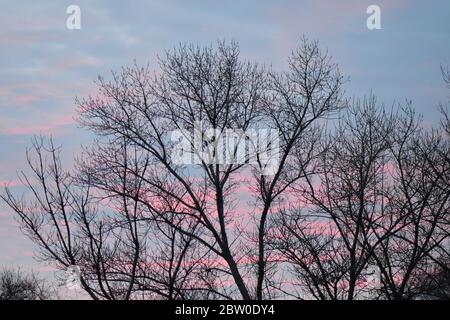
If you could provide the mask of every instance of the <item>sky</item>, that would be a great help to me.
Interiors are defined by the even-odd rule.
[[[426,125],[436,125],[439,121],[438,104],[449,100],[449,92],[442,80],[440,65],[450,65],[450,0],[420,1],[396,0],[285,1],[265,0],[243,1],[183,0],[121,1],[117,0],[89,1],[0,0],[0,187],[8,183],[16,193],[22,190],[16,179],[16,172],[26,167],[25,150],[34,134],[51,134],[63,148],[63,159],[69,169],[82,144],[88,144],[92,137],[77,125],[75,119],[75,97],[84,97],[95,92],[94,80],[100,75],[108,77],[111,71],[136,62],[157,68],[156,57],[180,43],[210,44],[220,40],[235,40],[239,42],[242,58],[269,65],[278,70],[286,69],[287,57],[303,35],[311,39],[318,40],[322,48],[327,49],[349,81],[345,87],[348,96],[361,97],[373,93],[385,105],[410,100],[418,113],[422,114]],[[47,273],[52,269],[39,263],[33,258],[33,244],[19,231],[13,213],[0,202],[0,266],[19,266]],[[369,30],[366,25],[368,5],[377,4],[381,10],[381,30]],[[71,30],[66,27],[68,5],[78,5],[81,11],[81,29]]]

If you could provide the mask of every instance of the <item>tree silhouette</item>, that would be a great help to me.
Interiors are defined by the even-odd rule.
[[[27,273],[19,269],[7,269],[5,268],[0,271],[0,300],[48,300],[56,297],[47,283],[36,275],[32,273]]]
[[[7,188],[2,197],[17,214],[23,230],[40,247],[40,257],[64,269],[71,265],[81,266],[81,286],[95,299],[268,299],[282,297],[329,299],[385,298],[392,299],[414,298],[420,293],[418,280],[430,275],[435,266],[446,268],[448,229],[448,138],[441,130],[425,131],[409,106],[388,112],[371,97],[350,106],[342,91],[344,79],[328,54],[320,50],[317,43],[304,38],[290,55],[288,72],[277,72],[241,59],[237,44],[221,42],[215,47],[178,46],[159,59],[159,71],[154,74],[146,67],[125,67],[110,80],[99,77],[96,96],[77,99],[80,124],[94,133],[96,138],[92,145],[84,149],[73,172],[63,171],[58,149],[51,139],[36,138],[27,154],[32,174],[20,173],[21,180],[31,193],[31,198],[19,198]],[[374,286],[367,283],[369,269],[380,275]],[[222,148],[230,130],[234,134],[230,148]]]

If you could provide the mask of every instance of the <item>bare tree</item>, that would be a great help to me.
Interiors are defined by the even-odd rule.
[[[307,177],[306,181],[294,186],[298,192],[298,200],[296,206],[285,211],[281,211],[274,222],[278,229],[273,238],[274,245],[286,259],[293,269],[295,275],[299,278],[301,286],[305,286],[310,296],[320,299],[353,299],[358,297],[358,285],[371,257],[368,242],[372,240],[372,224],[379,219],[383,209],[380,205],[386,195],[383,177],[387,162],[386,153],[389,147],[388,135],[394,128],[395,122],[392,115],[377,109],[375,98],[371,97],[353,106],[340,117],[338,125],[327,141],[323,142],[320,155],[315,162],[314,174]]]
[[[261,207],[258,219],[258,241],[257,264],[258,269],[257,290],[257,299],[262,298],[266,266],[267,220],[269,214],[278,211],[283,201],[287,201],[292,195],[292,186],[299,181],[307,179],[310,174],[310,163],[316,156],[315,147],[321,136],[321,132],[319,122],[345,106],[341,90],[343,79],[337,67],[326,53],[321,53],[317,43],[303,39],[302,43],[292,54],[289,60],[290,72],[281,74],[270,73],[270,98],[263,111],[270,126],[278,131],[281,138],[279,156],[281,161],[273,176],[261,175],[255,177],[258,187],[258,201]]]
[[[0,271],[0,300],[48,300],[56,297],[56,293],[52,290],[50,285],[46,283],[46,281],[40,278],[35,273],[27,273],[19,269],[7,269],[5,268]]]
[[[299,283],[310,296],[319,299],[338,299],[375,298],[402,299],[414,298],[420,295],[419,281],[425,277],[432,276],[437,267],[448,268],[440,258],[449,256],[443,245],[448,239],[449,188],[441,178],[448,174],[449,166],[440,158],[449,148],[437,135],[426,134],[409,106],[393,112],[387,112],[377,105],[373,97],[349,109],[341,119],[337,128],[322,148],[322,154],[316,163],[314,175],[308,176],[307,183],[298,185],[299,202],[296,207],[280,212],[273,221],[277,228],[272,237],[273,246],[282,254]],[[372,284],[367,283],[370,271],[376,273]]]
[[[92,297],[110,299],[131,298],[134,292],[147,291],[164,298],[186,298],[193,293],[226,298],[261,299],[271,296],[268,289],[269,253],[267,249],[267,216],[281,204],[291,185],[305,176],[319,130],[315,124],[343,106],[341,87],[343,80],[336,66],[327,55],[319,50],[317,43],[302,39],[302,43],[289,59],[290,71],[282,74],[266,70],[258,65],[240,60],[237,44],[218,43],[217,48],[208,47],[182,46],[168,52],[160,61],[160,73],[154,77],[148,69],[136,66],[125,68],[110,81],[99,78],[97,96],[78,100],[81,124],[98,134],[98,142],[79,159],[78,173],[73,176],[62,172],[56,150],[50,144],[50,164],[44,160],[42,142],[34,143],[38,163],[29,162],[40,186],[34,186],[24,174],[22,178],[37,201],[30,207],[7,191],[3,198],[18,213],[25,231],[41,247],[44,260],[57,262],[61,269],[72,264],[81,265],[83,270],[82,284]],[[249,159],[238,159],[238,144],[228,152],[232,159],[225,163],[213,162],[201,155],[206,147],[214,146],[208,156],[217,157],[219,142],[217,136],[207,134],[211,129],[219,135],[231,129],[243,132],[253,129],[276,129],[280,132],[279,161],[273,176],[266,175],[267,162],[258,151],[251,172],[245,164]],[[177,162],[171,135],[174,129],[185,132],[192,156],[199,160],[192,165]],[[236,193],[242,182],[242,176],[248,176],[254,206],[245,217],[236,203],[243,201]],[[203,150],[198,149],[191,133],[201,133]],[[248,139],[243,133],[239,139]]]
[[[445,222],[437,226],[443,235],[441,243],[434,241],[435,253],[429,258],[433,262],[427,267],[431,270],[426,274],[422,274],[417,281],[416,287],[417,294],[424,298],[439,299],[449,299],[449,295],[450,281],[449,277],[450,271],[450,243],[449,239],[450,225],[448,210],[447,205],[447,211],[444,215]],[[450,152],[449,148],[450,124],[447,105],[441,104],[440,109],[442,115],[441,126],[441,130],[436,130],[422,138],[422,145],[433,146],[430,153],[429,150],[422,148],[421,153],[429,169],[429,174],[439,181],[440,188],[448,192],[450,179]],[[448,68],[441,67],[444,80],[450,90],[450,73]]]
[[[40,248],[40,258],[63,269],[75,264],[81,267],[81,284],[93,299],[268,299],[279,297],[330,299],[386,298],[393,299],[415,298],[423,293],[424,281],[440,270],[447,270],[449,190],[448,136],[443,133],[449,124],[444,119],[443,130],[425,131],[410,107],[387,111],[371,97],[348,108],[342,90],[344,79],[328,54],[320,50],[317,43],[303,38],[288,60],[290,70],[280,73],[240,59],[238,44],[221,42],[215,47],[180,46],[167,52],[159,61],[159,71],[154,74],[146,67],[133,66],[124,68],[109,80],[99,77],[97,95],[77,100],[80,123],[96,135],[95,141],[82,152],[72,173],[63,170],[58,149],[50,139],[37,138],[28,153],[31,175],[21,172],[20,177],[33,199],[15,196],[8,187],[2,197],[17,214],[23,230]],[[337,115],[336,125],[328,128],[329,118]],[[375,274],[373,284],[367,283],[371,272]]]
[[[89,175],[90,182],[82,185],[76,181],[83,179],[73,177],[62,169],[58,148],[54,146],[53,141],[42,138],[36,138],[28,152],[28,161],[33,174],[29,175],[22,172],[20,176],[23,184],[28,188],[34,200],[30,201],[15,197],[8,188],[2,198],[17,212],[22,229],[39,247],[41,260],[56,264],[57,268],[64,271],[70,266],[76,265],[81,268],[82,273],[80,281],[84,289],[95,299],[139,299],[144,298],[181,299],[190,294],[185,290],[191,286],[192,274],[199,271],[194,259],[199,259],[193,241],[165,225],[154,224],[154,210],[164,211],[170,221],[175,225],[183,224],[183,217],[175,217],[168,203],[160,203],[151,208],[141,206],[136,197],[144,193],[142,183],[129,173],[141,168],[137,165],[142,160],[137,153],[129,152],[124,144],[119,145],[120,152],[109,158],[110,163],[98,162],[97,172]],[[103,184],[93,180],[101,178],[106,179]],[[107,174],[103,171],[106,167],[110,169]],[[196,226],[188,226],[192,231]],[[114,189],[107,188],[114,185]]]

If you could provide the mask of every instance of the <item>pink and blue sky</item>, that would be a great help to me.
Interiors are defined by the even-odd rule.
[[[450,65],[450,2],[446,0],[421,1],[395,0],[286,1],[264,0],[239,1],[185,0],[172,1],[160,0],[144,1],[78,0],[64,1],[24,0],[14,1],[0,0],[0,186],[8,183],[19,192],[21,188],[16,183],[16,171],[25,167],[25,149],[34,134],[53,134],[57,142],[63,145],[66,164],[70,166],[81,145],[90,142],[90,135],[78,127],[74,120],[74,98],[86,96],[95,90],[93,82],[99,74],[107,76],[110,71],[132,63],[134,58],[140,64],[148,63],[156,68],[156,55],[182,42],[209,44],[221,39],[236,40],[240,43],[242,57],[270,65],[277,69],[285,69],[287,57],[302,35],[319,40],[322,47],[327,48],[350,81],[346,86],[347,95],[360,97],[372,92],[387,105],[409,99],[430,125],[438,123],[437,103],[448,101],[449,93],[441,77],[440,65]],[[0,265],[16,265],[42,270],[47,270],[33,260],[33,245],[20,233],[11,211],[0,203]],[[382,30],[368,30],[366,26],[366,8],[372,4],[380,5]],[[66,7],[76,3],[81,9],[81,30],[66,29]]]

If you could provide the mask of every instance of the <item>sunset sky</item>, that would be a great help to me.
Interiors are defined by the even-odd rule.
[[[14,191],[21,192],[16,180],[16,171],[25,168],[25,151],[33,134],[53,134],[57,143],[62,145],[65,164],[70,168],[73,158],[79,151],[82,144],[88,144],[91,138],[87,132],[77,127],[75,120],[75,96],[83,97],[95,92],[94,80],[100,75],[108,76],[110,71],[136,62],[157,68],[156,56],[181,42],[207,45],[223,39],[238,40],[243,58],[269,65],[278,70],[285,70],[287,57],[302,35],[319,41],[322,48],[327,49],[349,80],[345,87],[348,97],[362,97],[372,92],[386,105],[411,100],[416,110],[424,116],[425,123],[430,126],[438,122],[438,104],[449,100],[449,92],[442,80],[440,65],[450,65],[450,4],[449,0],[421,1],[396,0],[286,1],[255,0],[251,1],[130,1],[35,1],[28,0],[12,1],[0,0],[0,185],[10,184]],[[12,212],[0,202],[0,265],[18,265],[45,272],[49,270],[33,260],[33,246],[18,229]],[[76,3],[81,9],[81,30],[66,29],[66,7]],[[381,30],[369,30],[366,25],[366,8],[374,3],[381,8]]]

